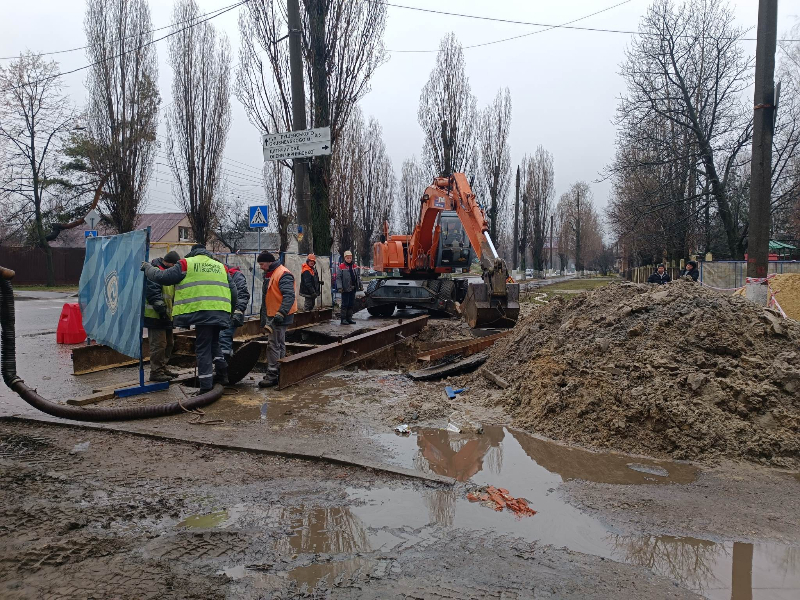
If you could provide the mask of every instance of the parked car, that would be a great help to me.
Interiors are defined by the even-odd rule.
[[[526,269],[525,272],[525,277],[526,279],[531,278],[534,276],[534,272],[533,269]]]

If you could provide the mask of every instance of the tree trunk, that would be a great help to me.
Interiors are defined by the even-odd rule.
[[[514,218],[513,261],[513,270],[517,270],[518,266],[519,244],[519,214],[520,192],[520,169],[518,165],[516,176],[515,207]]]
[[[309,0],[306,5],[309,22],[309,39],[311,62],[311,83],[314,105],[313,128],[330,127],[330,104],[326,58],[327,54],[326,43],[326,21],[328,14],[328,2],[324,0]],[[311,215],[314,252],[321,255],[326,255],[330,253],[332,243],[330,227],[329,187],[330,175],[330,156],[317,156],[312,159],[309,175],[311,194]]]

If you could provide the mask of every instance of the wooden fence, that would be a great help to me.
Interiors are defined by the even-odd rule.
[[[46,285],[47,279],[46,254],[41,248],[34,248],[0,247],[0,265],[15,271],[14,283],[20,285]],[[55,279],[56,285],[78,285],[85,258],[85,248],[52,248]]]

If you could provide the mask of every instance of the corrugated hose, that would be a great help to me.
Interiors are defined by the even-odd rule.
[[[2,375],[4,383],[29,404],[40,411],[56,417],[74,420],[95,422],[133,420],[173,415],[207,406],[219,399],[223,394],[223,387],[217,383],[210,391],[181,402],[171,402],[158,405],[106,408],[87,408],[66,405],[48,400],[40,396],[35,389],[30,388],[16,373],[15,338],[15,307],[11,280],[14,276],[14,271],[0,267],[0,326],[2,330],[0,342],[0,363],[2,367]]]

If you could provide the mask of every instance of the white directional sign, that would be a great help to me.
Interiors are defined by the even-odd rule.
[[[262,141],[264,157],[265,161],[269,161],[308,157],[331,154],[330,127],[264,135]]]

